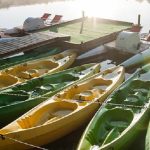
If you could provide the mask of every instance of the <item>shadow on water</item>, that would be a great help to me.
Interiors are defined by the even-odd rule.
[[[50,150],[76,150],[78,144],[83,132],[84,132],[84,131],[86,127],[87,126],[84,126],[68,135],[56,141],[45,146],[42,147],[49,149]]]

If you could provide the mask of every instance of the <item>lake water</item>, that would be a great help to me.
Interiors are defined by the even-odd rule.
[[[3,28],[13,28],[11,27],[22,25],[24,21],[27,17],[40,17],[45,12],[53,14],[52,17],[56,14],[62,14],[63,16],[63,20],[73,19],[76,18],[81,17],[81,13],[83,9],[84,10],[86,15],[89,16],[93,16],[105,18],[110,19],[126,21],[130,22],[137,23],[137,18],[138,14],[141,14],[141,25],[144,27],[142,31],[144,32],[148,32],[150,28],[149,13],[150,15],[150,0],[62,0],[58,1],[54,0],[21,0],[23,1],[17,0],[1,0],[0,3],[0,27]]]

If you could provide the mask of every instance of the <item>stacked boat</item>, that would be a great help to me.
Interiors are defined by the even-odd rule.
[[[94,64],[87,64],[64,70],[70,66],[74,61],[77,55],[73,50],[68,50],[52,56],[41,57],[37,55],[36,57],[41,59],[32,60],[19,64],[12,66],[10,62],[9,67],[4,69],[6,60],[3,60],[4,66],[0,73],[0,127],[5,126],[0,131],[1,138],[0,141],[0,149],[28,149],[32,145],[41,146],[53,141],[68,134],[82,126],[87,124],[90,121],[82,137],[78,146],[78,150],[117,149],[126,149],[130,144],[140,134],[142,129],[146,126],[149,119],[150,95],[149,96],[150,78],[150,65],[145,66],[139,70],[130,78],[121,85],[121,84],[125,79],[125,72],[124,67],[128,68],[137,65],[142,65],[148,61],[150,57],[150,49],[134,56],[123,63],[119,66],[102,69],[102,63]],[[149,131],[148,129],[146,140],[146,150],[149,150]],[[91,119],[95,113],[94,119]]]
[[[99,106],[112,91],[120,84],[121,84],[124,79],[124,67],[116,67],[114,68],[108,69],[93,76],[79,82],[64,90],[63,90],[51,98],[40,104],[16,120],[0,130],[0,134],[4,135],[5,137],[14,138],[17,140],[33,144],[34,145],[41,145],[46,144],[51,141],[53,141],[67,134],[81,126],[87,122],[93,115]],[[6,138],[5,140],[0,140],[0,149],[12,149],[12,147],[15,149],[24,149],[28,147],[25,145],[18,144]]]

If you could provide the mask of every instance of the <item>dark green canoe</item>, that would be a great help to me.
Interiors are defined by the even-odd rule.
[[[145,150],[150,150],[150,121],[149,124],[146,137],[145,144]]]
[[[147,71],[145,71],[145,67],[136,72],[136,73],[119,87],[106,101],[100,108],[91,121],[85,131],[80,141],[78,148],[78,150],[122,150],[127,149],[130,144],[141,134],[142,130],[146,129],[147,121],[149,120],[150,110],[150,68],[149,71],[147,66]]]
[[[76,82],[82,79],[90,76],[100,71],[100,65],[98,64],[87,64],[85,65],[69,69],[55,74],[42,76],[43,77],[33,79],[26,82],[1,91],[0,94],[0,126],[2,126],[10,122],[22,114],[38,104],[47,99],[59,91]]]
[[[24,62],[29,61],[36,59],[37,59],[48,56],[56,54],[60,52],[61,51],[57,48],[55,48],[51,49],[47,47],[49,46],[44,46],[33,50],[31,54],[31,52],[29,53],[28,53],[17,55],[16,56],[3,59],[0,60],[0,70],[11,66],[19,64]]]

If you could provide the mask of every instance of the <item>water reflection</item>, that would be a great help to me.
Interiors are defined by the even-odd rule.
[[[63,0],[29,0],[31,1],[27,0],[29,1],[25,0],[20,0],[22,1],[18,0],[0,0],[0,8],[8,8],[14,6],[29,5],[35,4],[39,4],[52,2],[61,1],[65,1]]]
[[[19,1],[21,0],[0,0],[0,8],[8,8],[14,6],[28,5],[37,4],[47,3],[51,2],[62,1],[75,1],[73,0],[31,0],[29,1],[25,0]],[[146,2],[150,3],[150,0],[134,0],[141,3],[145,1],[148,1]],[[82,1],[84,0],[80,0]],[[125,0],[127,1],[129,0]]]
[[[135,0],[141,3],[141,2],[148,1],[146,2],[150,3],[150,0]]]
[[[62,15],[63,15],[63,20],[68,20],[77,18],[81,17],[81,13],[84,9],[86,17],[87,16],[93,16],[103,18],[118,20],[130,22],[137,23],[137,18],[138,14],[141,14],[141,25],[144,27],[142,32],[148,32],[150,28],[149,16],[150,10],[150,0],[94,0],[94,2],[91,0],[29,0],[21,0],[23,1],[17,0],[0,0],[0,28],[13,28],[11,27],[22,25],[25,19],[29,17],[39,17],[43,15],[43,13],[48,13],[52,14],[51,19],[55,14]]]

